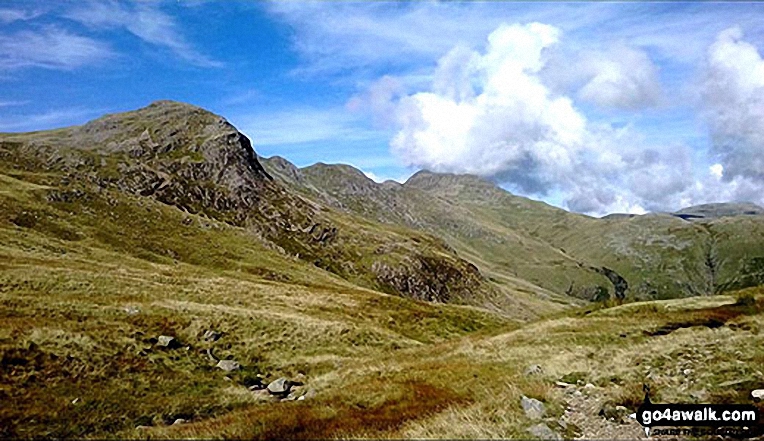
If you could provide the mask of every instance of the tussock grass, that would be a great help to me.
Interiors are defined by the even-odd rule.
[[[763,290],[755,287],[733,295],[630,304],[597,310],[566,310],[562,304],[555,314],[524,325],[497,313],[473,307],[416,302],[358,287],[327,272],[263,246],[250,232],[148,200],[104,192],[70,203],[49,203],[45,198],[50,176],[5,175],[0,193],[0,400],[14,406],[0,406],[0,437],[101,437],[394,438],[527,438],[526,428],[533,424],[523,413],[519,398],[525,395],[545,402],[550,427],[564,433],[555,423],[565,410],[567,397],[554,383],[560,379],[594,384],[604,400],[629,407],[641,399],[641,384],[651,383],[654,401],[743,402],[750,388],[764,383]],[[301,376],[317,396],[300,402],[264,401],[246,388],[258,373],[270,379]],[[208,348],[218,357],[236,359],[243,370],[226,375],[205,355]],[[180,341],[180,349],[159,349],[151,341],[159,335],[172,335]],[[200,338],[208,328],[225,334],[213,344]],[[527,376],[524,370],[533,363],[543,367],[541,375]],[[178,418],[189,420],[189,424],[169,425]],[[520,301],[533,305],[535,293]],[[720,326],[705,326],[715,319]],[[20,221],[21,213],[34,213]]]

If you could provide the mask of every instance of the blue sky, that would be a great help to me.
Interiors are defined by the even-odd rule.
[[[203,1],[43,2],[4,1],[0,6],[0,131],[30,131],[83,123],[102,114],[135,109],[162,98],[189,102],[223,115],[251,138],[258,155],[280,155],[301,166],[319,162],[353,164],[375,179],[405,179],[418,169],[477,174],[496,181],[509,190],[576,211],[593,214],[674,210],[689,204],[734,200],[764,203],[764,143],[764,3],[687,3],[377,2],[239,2]]]

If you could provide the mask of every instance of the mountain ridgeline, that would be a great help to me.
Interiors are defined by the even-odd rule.
[[[376,183],[351,166],[318,164],[300,169],[281,157],[259,158],[247,138],[221,117],[187,104],[161,101],[139,110],[106,116],[81,126],[40,132],[0,135],[0,174],[7,185],[35,186],[34,198],[41,198],[51,210],[65,211],[70,217],[65,220],[19,199],[5,199],[0,220],[70,241],[89,240],[151,262],[194,261],[195,254],[169,238],[147,236],[131,229],[131,222],[141,222],[149,199],[177,209],[186,217],[175,228],[208,228],[201,218],[246,231],[250,241],[296,261],[307,262],[355,285],[419,300],[467,304],[525,317],[588,300],[616,297],[633,299],[666,298],[705,295],[764,283],[764,210],[754,205],[719,204],[685,209],[675,214],[624,215],[595,219],[514,195],[476,176],[418,172],[403,184],[394,182]],[[89,216],[115,217],[124,227],[118,230],[96,229],[91,237],[83,237],[77,223]],[[235,265],[236,254],[226,252],[216,266]],[[278,278],[278,268],[259,269]]]

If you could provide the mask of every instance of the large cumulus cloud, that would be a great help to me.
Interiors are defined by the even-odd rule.
[[[391,150],[408,166],[441,172],[470,173],[491,179],[532,198],[556,195],[570,210],[594,214],[675,210],[691,204],[729,200],[763,201],[759,190],[764,184],[764,157],[762,150],[764,131],[764,64],[755,47],[742,41],[739,30],[724,31],[709,49],[706,80],[702,83],[705,113],[713,144],[709,151],[713,159],[709,162],[680,140],[660,146],[650,141],[631,124],[611,126],[606,118],[591,120],[576,102],[587,102],[621,111],[633,111],[658,104],[662,95],[655,66],[644,51],[623,46],[618,51],[590,52],[568,68],[580,84],[567,95],[562,88],[547,84],[550,78],[566,76],[565,70],[551,73],[549,69],[566,69],[557,63],[548,63],[548,55],[565,40],[559,28],[539,23],[501,25],[489,34],[483,50],[458,45],[442,56],[435,67],[429,88],[405,92],[392,78],[385,77],[367,91],[368,108],[381,110],[396,132],[391,141]],[[351,101],[356,107],[362,107],[362,101]]]
[[[668,198],[693,184],[687,178],[691,163],[683,148],[645,149],[628,127],[616,130],[605,124],[590,122],[569,96],[555,93],[541,80],[547,52],[562,39],[561,30],[543,23],[501,25],[490,34],[484,51],[480,52],[463,47],[456,47],[440,59],[434,73],[431,91],[409,94],[397,101],[396,112],[399,130],[391,142],[392,150],[409,165],[436,171],[478,174],[506,184],[526,195],[544,196],[552,192],[562,193],[568,207],[577,211],[595,213],[614,211],[640,212],[666,203]],[[598,58],[600,64],[596,65],[581,93],[606,105],[629,107],[638,104],[617,95],[611,88],[623,88],[622,82],[645,84],[639,79],[646,76],[653,83],[652,73],[622,74],[623,60],[609,64],[604,58]],[[643,64],[643,53],[636,53],[633,57]],[[617,75],[611,75],[612,65],[618,66]],[[629,185],[637,190],[623,192]]]

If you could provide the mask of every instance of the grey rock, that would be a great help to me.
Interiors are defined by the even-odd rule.
[[[156,345],[160,347],[171,349],[176,348],[180,346],[179,342],[173,336],[160,335],[157,339]]]
[[[136,315],[140,313],[140,309],[134,306],[128,306],[124,308],[125,312],[130,316]]]
[[[179,418],[175,420],[172,425],[178,425],[183,424],[187,422],[188,421],[182,418]]]
[[[529,398],[525,396],[522,396],[521,401],[522,406],[525,413],[527,417],[533,420],[538,420],[542,419],[545,414],[545,407],[543,403],[533,398]]]
[[[240,369],[240,364],[234,360],[219,360],[216,366],[217,367],[222,370],[228,372],[235,371]]]
[[[545,440],[560,440],[564,439],[558,434],[551,429],[544,423],[540,423],[527,429],[527,433],[528,432],[535,437]]]
[[[764,400],[764,389],[756,389],[751,392],[751,396],[755,402],[759,402],[763,400]]]
[[[270,383],[267,387],[268,392],[274,395],[287,395],[290,391],[292,384],[288,379],[284,378],[280,378]]]
[[[525,374],[527,376],[539,375],[543,374],[543,370],[541,366],[536,364],[530,366],[526,369]]]

